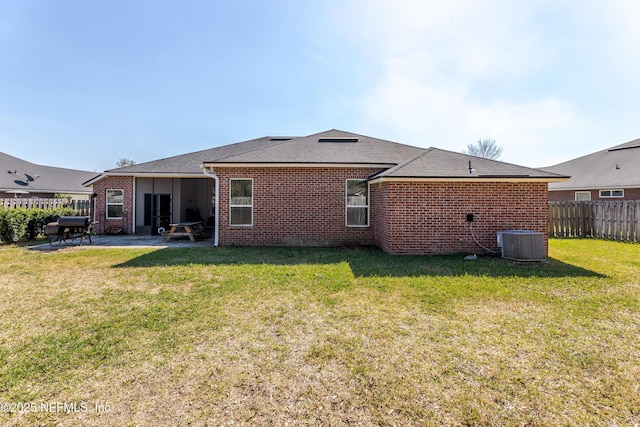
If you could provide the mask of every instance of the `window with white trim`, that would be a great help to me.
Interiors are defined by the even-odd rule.
[[[230,178],[230,225],[237,226],[249,226],[253,225],[252,217],[253,211],[253,199],[252,195],[253,179],[241,178],[243,179],[234,178]]]
[[[575,201],[590,201],[591,199],[591,192],[589,191],[576,191],[575,194]]]
[[[600,190],[599,192],[600,198],[620,198],[624,197],[624,190],[622,189],[615,189],[611,190]]]
[[[106,219],[123,219],[123,202],[124,198],[122,189],[106,189]]]
[[[351,179],[346,180],[346,225],[350,227],[367,227],[369,224],[369,209],[368,186],[367,180]]]

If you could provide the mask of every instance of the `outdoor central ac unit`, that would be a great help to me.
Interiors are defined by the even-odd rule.
[[[498,245],[502,250],[502,257],[506,259],[521,261],[545,261],[546,255],[543,233],[523,230],[511,230],[498,233]]]

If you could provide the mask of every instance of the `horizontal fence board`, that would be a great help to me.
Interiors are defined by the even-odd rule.
[[[549,202],[549,237],[590,237],[621,241],[640,242],[640,201],[576,201],[574,202]]]

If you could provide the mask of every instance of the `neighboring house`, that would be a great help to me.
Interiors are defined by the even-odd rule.
[[[392,254],[434,254],[483,251],[473,239],[487,247],[497,249],[496,232],[514,229],[536,231],[548,236],[548,184],[568,178],[556,174],[433,148],[425,149],[336,130],[303,137],[266,137],[108,171],[90,182],[96,193],[96,210],[100,231],[114,227],[135,233],[154,233],[158,227],[168,228],[169,223],[200,220],[213,229],[215,245],[281,245],[314,246],[375,245]]]
[[[640,163],[640,138],[632,141],[549,167],[542,168],[550,172],[572,176],[569,180],[562,182],[549,183],[549,200],[554,201],[605,200],[640,200],[640,173],[638,167]]]
[[[93,192],[91,188],[82,184],[95,177],[98,173],[69,169],[38,165],[0,152],[0,198],[11,197],[18,197],[31,198],[35,197],[46,198],[52,198],[57,193],[68,195],[75,199],[89,199]]]

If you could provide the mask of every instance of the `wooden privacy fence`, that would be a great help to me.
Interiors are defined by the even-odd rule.
[[[623,241],[640,242],[640,201],[581,201],[579,202],[549,202],[550,237],[591,237]]]
[[[0,207],[7,209],[21,208],[32,209],[45,209],[72,208],[78,210],[81,216],[91,216],[91,200],[71,200],[56,198],[0,198]]]

